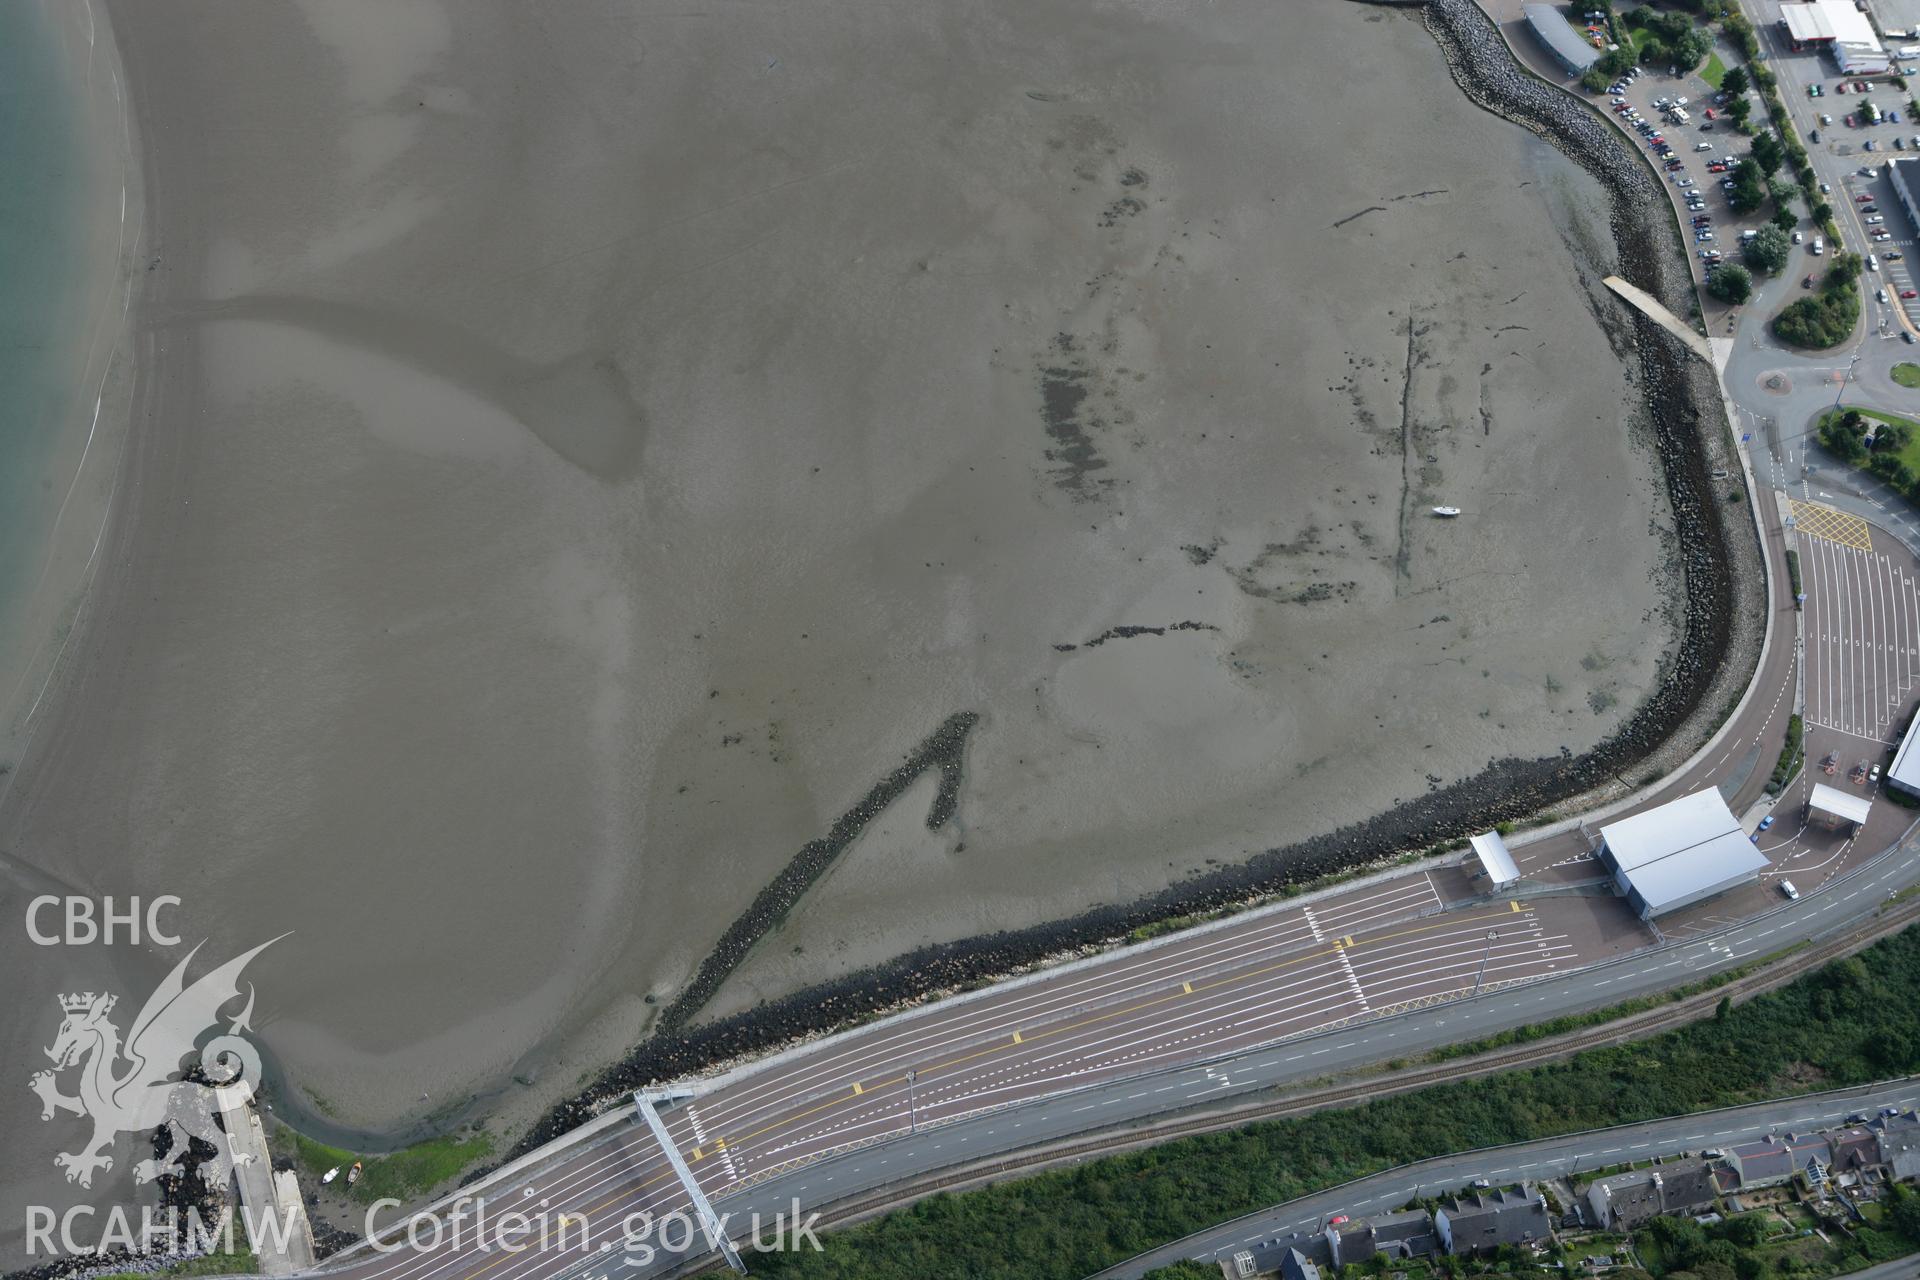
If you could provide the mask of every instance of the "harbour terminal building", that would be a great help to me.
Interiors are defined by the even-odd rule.
[[[1584,40],[1569,22],[1562,7],[1544,3],[1527,3],[1522,8],[1527,22],[1540,42],[1554,57],[1565,70],[1574,75],[1580,75],[1599,61],[1602,52]]]
[[[1904,735],[1893,762],[1886,775],[1887,785],[1911,797],[1920,798],[1920,745],[1920,713],[1916,715]],[[1907,160],[1891,165],[1896,187],[1911,213],[1920,221],[1920,212],[1916,212],[1914,196],[1920,193],[1920,161]]]
[[[1651,919],[1754,881],[1770,864],[1744,831],[1718,791],[1710,788],[1601,827],[1600,861],[1614,880],[1616,887],[1642,919]]]

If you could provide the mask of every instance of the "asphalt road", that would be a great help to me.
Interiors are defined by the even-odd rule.
[[[1885,860],[1722,935],[1630,956],[1594,970],[1550,978],[1514,990],[1419,1008],[1202,1065],[1108,1081],[867,1145],[772,1177],[715,1201],[737,1224],[758,1217],[765,1224],[797,1202],[802,1210],[951,1165],[1174,1109],[1194,1107],[1468,1039],[1552,1015],[1607,1005],[1733,967],[1801,940],[1843,930],[1874,912],[1894,890],[1920,881],[1920,842],[1911,842]],[[506,1208],[523,1209],[529,1203],[584,1213],[588,1229],[524,1252],[482,1252],[471,1245],[361,1260],[346,1275],[397,1280],[443,1277],[536,1280],[575,1275],[661,1276],[685,1259],[659,1250],[657,1235],[628,1241],[629,1215],[646,1209],[657,1217],[685,1204],[669,1183],[649,1179],[651,1138],[636,1123],[501,1196]]]
[[[1872,1114],[1882,1107],[1912,1108],[1920,1097],[1920,1082],[1910,1079],[1886,1086],[1770,1102],[1631,1125],[1428,1160],[1288,1202],[1196,1234],[1102,1272],[1095,1280],[1128,1280],[1185,1258],[1208,1261],[1244,1248],[1252,1250],[1263,1269],[1278,1266],[1269,1242],[1296,1232],[1313,1233],[1335,1214],[1357,1215],[1394,1210],[1421,1196],[1440,1196],[1462,1192],[1476,1177],[1501,1182],[1535,1181],[1683,1152],[1724,1147],[1764,1138],[1767,1134],[1835,1126],[1852,1113]]]

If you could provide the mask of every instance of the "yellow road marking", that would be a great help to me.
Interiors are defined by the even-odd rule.
[[[1510,908],[1512,912],[1517,913],[1521,912],[1522,908],[1519,902],[1510,900]]]
[[[700,1147],[697,1146],[692,1149],[690,1160],[693,1161],[698,1161],[703,1158],[704,1153]]]
[[[1193,989],[1194,995],[1325,958],[1342,949],[1337,940],[1331,950],[1307,953],[1252,970],[1226,976]],[[1182,998],[1190,992],[1182,991],[1143,1001],[1035,1033],[1039,1039],[1060,1035]],[[735,1139],[740,1143],[825,1111],[833,1110],[852,1100],[853,1094],[837,1096],[813,1107],[774,1120]],[[920,1079],[936,1071],[956,1067],[976,1059],[1002,1053],[1013,1044],[1024,1043],[1020,1032],[1014,1031],[1012,1041],[1000,1043],[916,1071]],[[620,1190],[580,1212],[584,1216],[596,1213],[651,1186],[675,1177],[671,1168]],[[1388,941],[1495,916],[1463,916],[1383,935],[1373,941]],[[462,1280],[471,1280],[520,1255],[509,1254],[465,1275]],[[905,1083],[905,1074],[881,1083],[885,1085]]]
[[[1193,990],[1190,980],[1186,982],[1183,982],[1183,994],[1191,994]]]
[[[852,1084],[853,1095],[859,1095],[864,1092],[862,1084],[857,1081]]]
[[[1349,935],[1345,939],[1345,944],[1349,949],[1356,945],[1353,937]]]
[[[1872,551],[1870,526],[1860,517],[1823,504],[1793,499],[1790,503],[1797,532],[1802,535],[1824,539],[1843,546],[1864,551]]]

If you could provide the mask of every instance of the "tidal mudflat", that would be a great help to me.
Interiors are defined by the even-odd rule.
[[[334,1132],[402,1133],[479,1095],[496,1114],[531,1115],[641,1037],[762,888],[953,716],[972,715],[950,817],[928,828],[943,775],[923,773],[875,818],[708,1005],[723,1013],[925,944],[1072,915],[1346,824],[1510,758],[1585,752],[1624,723],[1673,645],[1670,521],[1616,307],[1599,284],[1614,254],[1598,184],[1544,142],[1468,104],[1415,13],[1332,0],[1088,7],[987,0],[923,7],[749,5],[671,14],[627,4],[342,4],[115,4],[153,211],[134,443],[81,659],[0,814],[4,848],[40,874],[121,894],[181,893],[183,932],[225,955],[291,929],[256,965],[260,1025],[290,1111]]]

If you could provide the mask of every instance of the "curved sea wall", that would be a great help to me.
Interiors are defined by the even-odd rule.
[[[1617,735],[1587,754],[1498,761],[1473,778],[1429,793],[1387,814],[1187,880],[1133,903],[1098,906],[1065,921],[933,946],[708,1025],[684,1027],[697,1005],[684,996],[673,1006],[681,1029],[656,1034],[577,1097],[551,1110],[509,1156],[546,1142],[641,1084],[682,1076],[826,1032],[933,995],[960,989],[1124,937],[1130,930],[1175,916],[1227,907],[1578,801],[1582,806],[1620,795],[1674,766],[1707,739],[1735,704],[1755,665],[1764,635],[1765,582],[1758,541],[1742,492],[1716,492],[1709,474],[1718,467],[1740,475],[1715,376],[1664,330],[1624,309],[1604,315],[1641,388],[1645,432],[1662,465],[1672,516],[1670,577],[1681,587],[1670,606],[1673,629],[1681,638],[1653,692]],[[1695,302],[1684,249],[1664,189],[1618,134],[1585,103],[1517,67],[1497,28],[1471,0],[1427,0],[1423,16],[1462,89],[1473,102],[1549,139],[1604,185],[1622,275],[1685,317]],[[739,931],[756,936],[772,922],[758,917]],[[736,945],[720,967],[740,960]]]

